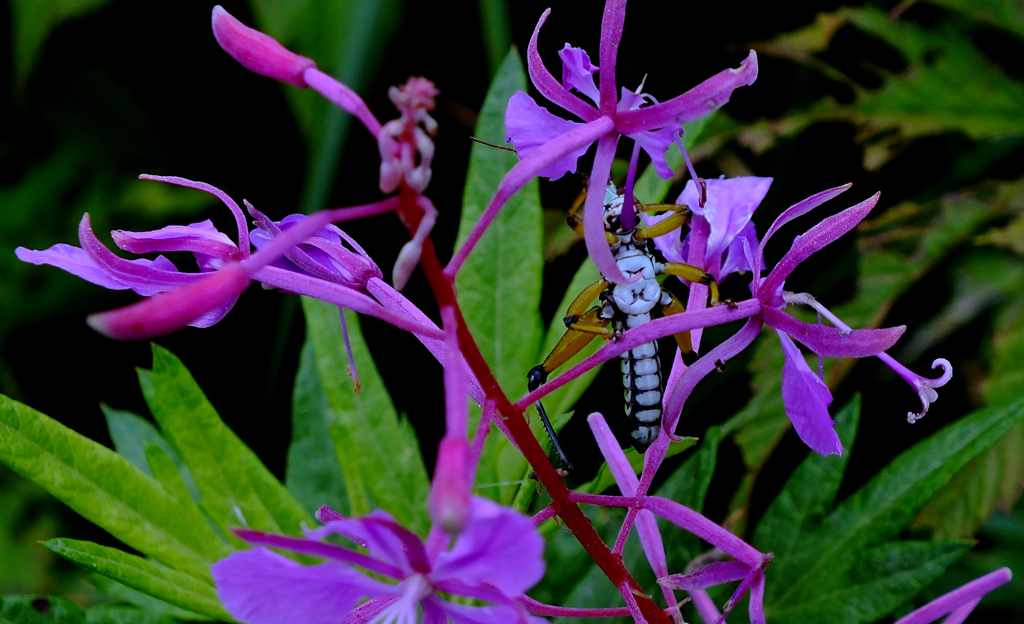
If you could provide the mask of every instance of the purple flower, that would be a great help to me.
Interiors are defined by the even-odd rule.
[[[559,54],[563,62],[562,81],[555,79],[546,69],[536,47],[540,28],[550,13],[550,9],[541,16],[528,46],[527,61],[532,83],[548,100],[582,120],[578,122],[561,119],[539,106],[525,93],[517,93],[510,100],[506,115],[506,128],[522,160],[506,175],[475,227],[446,269],[446,275],[453,276],[502,206],[515,192],[536,175],[555,179],[577,169],[577,161],[595,141],[597,150],[590,174],[584,221],[588,251],[603,276],[617,284],[628,281],[615,264],[604,237],[602,202],[619,136],[631,138],[635,143],[634,156],[641,148],[649,154],[658,173],[666,178],[672,175],[664,160],[665,151],[681,130],[681,123],[701,118],[727,102],[733,90],[753,82],[757,74],[756,56],[753,51],[738,69],[720,72],[684,94],[660,103],[648,95],[623,88],[620,93],[615,82],[616,55],[625,17],[625,0],[608,0],[605,7],[599,51],[600,70],[584,51],[567,45]],[[635,170],[635,156],[631,163],[629,180]],[[593,74],[599,71],[601,80],[595,85]],[[578,97],[569,91],[574,90],[587,99]],[[631,197],[632,189],[626,188],[627,198]]]
[[[915,390],[922,404],[922,411],[918,413],[908,412],[907,419],[909,423],[914,423],[927,414],[931,403],[938,399],[938,394],[935,389],[944,386],[952,378],[952,367],[949,361],[941,357],[933,361],[932,369],[942,367],[943,373],[939,378],[931,379],[917,375],[887,354],[881,353],[876,356],[891,368]]]
[[[235,533],[250,543],[328,559],[325,563],[308,567],[261,547],[233,553],[211,567],[218,594],[231,616],[249,624],[335,624],[342,621],[359,624],[372,620],[413,624],[422,608],[424,622],[441,623],[447,617],[457,624],[523,622],[529,617],[515,600],[544,576],[543,542],[528,517],[477,496],[472,501],[472,513],[464,529],[448,548],[450,537],[436,524],[426,544],[381,510],[359,519],[347,519],[324,507],[316,515],[326,524],[318,529],[306,531],[306,539],[239,529]],[[445,600],[439,593],[463,596],[492,603],[485,607],[469,607]],[[369,555],[319,540],[337,534],[368,550]],[[358,568],[398,581],[394,584],[373,579]],[[370,600],[357,607],[365,597]]]
[[[1004,567],[972,581],[934,600],[896,621],[895,624],[928,624],[949,613],[943,624],[960,624],[968,617],[984,596],[1012,579],[1012,574],[1009,568]]]

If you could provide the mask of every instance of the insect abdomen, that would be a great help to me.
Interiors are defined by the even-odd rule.
[[[640,345],[621,355],[621,367],[624,389],[625,411],[632,427],[633,446],[642,453],[647,449],[657,436],[660,428],[662,412],[662,377],[657,342],[652,342]]]

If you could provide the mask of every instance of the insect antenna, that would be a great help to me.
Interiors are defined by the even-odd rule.
[[[562,465],[563,469],[566,473],[574,471],[574,467],[569,461],[564,451],[561,446],[557,436],[542,404],[539,399],[535,404],[547,432],[553,444],[553,447]]]
[[[512,152],[517,153],[516,149],[488,142],[478,138],[471,136],[469,140],[498,149]]]

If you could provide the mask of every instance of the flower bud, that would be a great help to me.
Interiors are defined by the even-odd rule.
[[[453,536],[458,535],[466,525],[472,515],[472,485],[473,473],[471,463],[471,451],[468,441],[461,437],[445,437],[440,443],[435,471],[429,497],[429,509],[433,522]]]
[[[306,69],[315,68],[315,61],[289,51],[272,37],[244,25],[218,5],[213,8],[212,19],[213,32],[218,43],[226,52],[248,69],[256,73],[304,88],[308,86],[303,76]]]

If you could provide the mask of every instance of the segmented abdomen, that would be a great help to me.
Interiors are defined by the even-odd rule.
[[[640,345],[620,355],[626,414],[631,423],[634,446],[642,453],[656,438],[660,428],[662,412],[662,381],[660,361],[658,357],[658,346],[656,341]],[[627,316],[627,324],[630,328],[650,321],[650,314]]]

